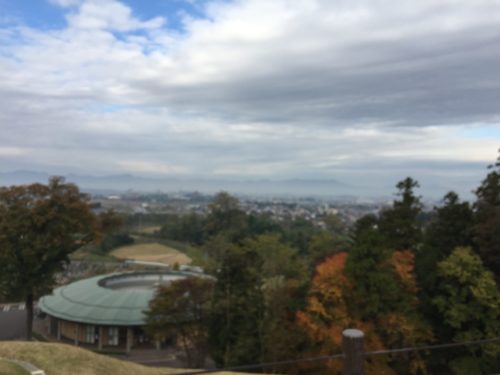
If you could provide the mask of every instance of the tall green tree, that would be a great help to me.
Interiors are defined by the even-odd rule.
[[[228,238],[221,234],[209,238],[202,247],[202,251],[204,256],[202,263],[203,268],[210,274],[214,274],[220,269],[221,265],[227,254],[233,251],[237,245],[231,242]]]
[[[270,213],[250,213],[247,217],[247,223],[246,236],[249,237],[255,236],[263,234],[270,233],[282,234],[283,230],[278,222],[273,219]]]
[[[299,358],[303,353],[303,348],[305,344],[306,338],[302,331],[296,329],[295,314],[296,316],[295,301],[300,291],[301,285],[295,280],[288,280],[282,276],[275,276],[265,280],[262,288],[264,297],[265,309],[261,326],[262,353],[261,362],[267,363],[287,360],[291,358]],[[263,370],[267,373],[294,373],[294,367],[272,366]]]
[[[395,200],[392,207],[381,214],[379,222],[380,231],[385,238],[387,246],[393,249],[406,250],[415,250],[421,241],[421,226],[417,219],[422,210],[422,204],[419,196],[415,195],[414,190],[419,187],[418,182],[409,177],[399,182],[396,186],[398,190],[397,195],[399,199]]]
[[[356,321],[369,322],[380,339],[388,347],[410,346],[419,343],[428,342],[432,337],[431,329],[421,318],[418,311],[417,285],[414,274],[414,255],[410,250],[400,251],[392,251],[387,247],[385,238],[374,224],[372,218],[368,217],[357,226],[356,235],[353,246],[347,256],[344,273],[349,279],[350,290],[347,302],[350,317]],[[410,361],[395,357],[391,364],[397,373],[416,372],[424,367],[422,359],[416,354]]]
[[[259,256],[262,261],[261,275],[264,279],[271,278],[278,276],[282,276],[286,279],[295,279],[304,282],[307,275],[307,266],[304,258],[299,256],[298,252],[287,244],[283,242],[281,236],[276,234],[264,234],[253,238],[246,239],[243,243],[243,247],[249,250],[255,251]]]
[[[399,304],[404,302],[404,300],[399,282],[394,277],[394,273],[389,261],[392,253],[385,246],[384,239],[380,233],[375,229],[371,229],[363,231],[356,239],[354,245],[348,255],[345,267],[345,272],[349,279],[353,281],[352,288],[353,301],[357,301],[350,309],[357,319],[370,321],[381,314],[390,312],[396,309]]]
[[[50,179],[48,185],[37,184],[0,188],[0,262],[2,269],[0,276],[0,284],[5,294],[12,298],[21,298],[25,300],[27,313],[27,340],[32,338],[33,300],[50,291],[55,284],[55,274],[63,269],[64,264],[69,261],[68,255],[93,239],[97,231],[96,219],[89,206],[89,198],[80,192],[76,185],[65,183],[63,178],[55,177]]]
[[[113,210],[112,209],[98,214],[98,219],[100,230],[100,235],[102,235],[99,245],[95,250],[101,253],[106,253],[118,247],[129,245],[134,243],[134,238],[124,231],[123,230],[124,222],[123,217]]]
[[[272,362],[296,357],[300,352],[299,346],[303,344],[304,339],[300,332],[293,329],[295,322],[295,313],[297,309],[305,304],[305,296],[309,275],[306,258],[300,256],[297,250],[284,243],[280,235],[276,234],[265,234],[243,241],[243,247],[256,252],[262,260],[261,276],[263,281],[262,290],[264,298],[264,309],[261,324],[261,341],[262,351],[261,362]],[[284,367],[267,369],[266,371],[283,371]]]
[[[208,327],[214,283],[213,279],[193,277],[174,281],[168,285],[160,288],[155,297],[150,303],[150,309],[146,313],[146,330],[153,336],[159,339],[175,335],[180,341],[185,352],[188,366],[192,367],[201,368],[205,366],[205,361],[208,354]]]
[[[494,272],[497,282],[500,282],[500,155],[495,164],[489,166],[490,171],[476,191],[477,200],[474,205],[474,216],[475,220],[474,231],[474,241],[477,249],[482,259],[487,267]]]
[[[353,241],[357,238],[364,232],[368,230],[378,230],[379,220],[377,216],[373,214],[367,214],[357,219],[350,231],[350,235]]]
[[[210,353],[218,366],[232,366],[259,362],[261,355],[261,325],[264,309],[261,272],[262,262],[256,251],[234,246],[225,252],[220,268],[216,274],[217,281],[215,285],[209,331]]]
[[[244,236],[247,224],[245,211],[241,210],[238,199],[225,192],[220,192],[215,197],[213,201],[209,206],[209,213],[206,219],[205,226],[207,237],[218,235],[223,235],[231,240],[239,240]]]
[[[454,250],[449,257],[438,263],[438,274],[439,278],[437,294],[432,301],[439,311],[442,325],[447,328],[449,337],[442,337],[442,339],[450,339],[457,342],[476,340],[500,336],[500,293],[492,273],[485,268],[479,256],[474,253],[471,248],[463,247]],[[449,365],[455,374],[479,374],[492,373],[500,368],[500,342],[479,346],[472,346],[454,351],[453,358],[449,360]]]
[[[284,241],[294,248],[298,250],[300,254],[306,255],[308,251],[310,242],[314,235],[318,233],[320,229],[316,227],[309,221],[300,217],[295,219],[290,219],[282,223],[283,233],[283,237]]]
[[[426,229],[424,236],[424,244],[422,248],[418,253],[416,259],[416,271],[419,283],[422,288],[424,293],[432,293],[435,287],[435,282],[437,275],[437,263],[448,257],[455,248],[461,246],[472,246],[473,211],[469,203],[460,201],[459,196],[453,191],[447,193],[443,199],[443,206],[434,208],[434,215]]]
[[[350,250],[352,244],[348,236],[332,233],[327,231],[323,231],[314,235],[311,239],[308,252],[310,263],[313,267],[320,263],[328,257],[337,253]]]
[[[205,218],[195,213],[191,213],[184,215],[170,214],[166,216],[163,224],[160,230],[160,236],[165,238],[189,243],[199,245],[203,243],[205,235]]]
[[[327,231],[335,235],[344,236],[348,234],[348,226],[338,215],[334,214],[325,214],[322,219],[325,224],[326,228]]]

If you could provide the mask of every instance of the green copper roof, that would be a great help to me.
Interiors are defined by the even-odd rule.
[[[165,273],[146,272],[102,275],[78,281],[55,289],[52,294],[42,297],[39,301],[39,308],[49,315],[66,320],[99,325],[122,325],[131,326],[144,324],[144,311],[148,309],[149,302],[154,296],[156,284],[192,275],[188,273],[175,272]]]

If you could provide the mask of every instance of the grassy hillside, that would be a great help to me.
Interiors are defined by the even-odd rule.
[[[150,261],[159,262],[172,265],[176,263],[181,265],[191,263],[191,259],[189,257],[175,249],[158,243],[141,243],[138,244],[121,247],[112,251],[111,255],[120,259],[131,259],[143,261]]]
[[[98,375],[121,374],[147,375],[174,374],[187,371],[184,369],[155,368],[143,366],[102,355],[80,348],[69,345],[56,343],[26,342],[19,342],[5,341],[0,343],[0,358],[6,358],[20,360],[28,362],[45,371],[47,375]],[[21,375],[26,373],[8,363],[0,360],[0,374],[13,375]],[[219,372],[218,375],[227,375],[236,374],[243,375],[243,373],[223,372]]]
[[[0,359],[0,374],[5,375],[29,375],[29,373],[20,366],[16,364]]]
[[[69,345],[52,343],[26,342],[0,342],[0,357],[21,360],[28,362],[45,371],[47,375],[88,375],[121,374],[154,375],[175,373],[174,370],[151,368],[112,358]]]

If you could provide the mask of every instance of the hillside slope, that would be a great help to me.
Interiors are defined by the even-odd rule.
[[[28,342],[7,342],[0,342],[0,357],[21,360],[28,362],[45,371],[47,375],[86,375],[119,374],[155,375],[164,374],[175,373],[175,370],[153,368],[147,367],[97,354],[87,350],[64,344],[52,343]]]
[[[120,374],[149,375],[162,375],[186,372],[186,369],[157,368],[144,366],[98,354],[91,351],[65,344],[55,343],[29,342],[4,341],[0,343],[0,358],[5,358],[26,361],[45,371],[46,375],[97,375]],[[224,375],[236,374],[243,375],[243,373],[223,372],[219,372],[215,374]]]

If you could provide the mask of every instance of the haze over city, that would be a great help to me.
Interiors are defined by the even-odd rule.
[[[486,166],[495,160],[500,138],[498,90],[500,83],[500,1],[482,1],[299,1],[140,1],[94,0],[0,1],[0,130],[0,173],[24,170],[42,173],[102,176],[128,174],[141,178],[222,181],[287,181],[291,180],[332,181],[361,194],[389,194],[395,182],[409,175],[419,181],[427,194],[441,196],[451,188],[468,195],[484,176]]]

